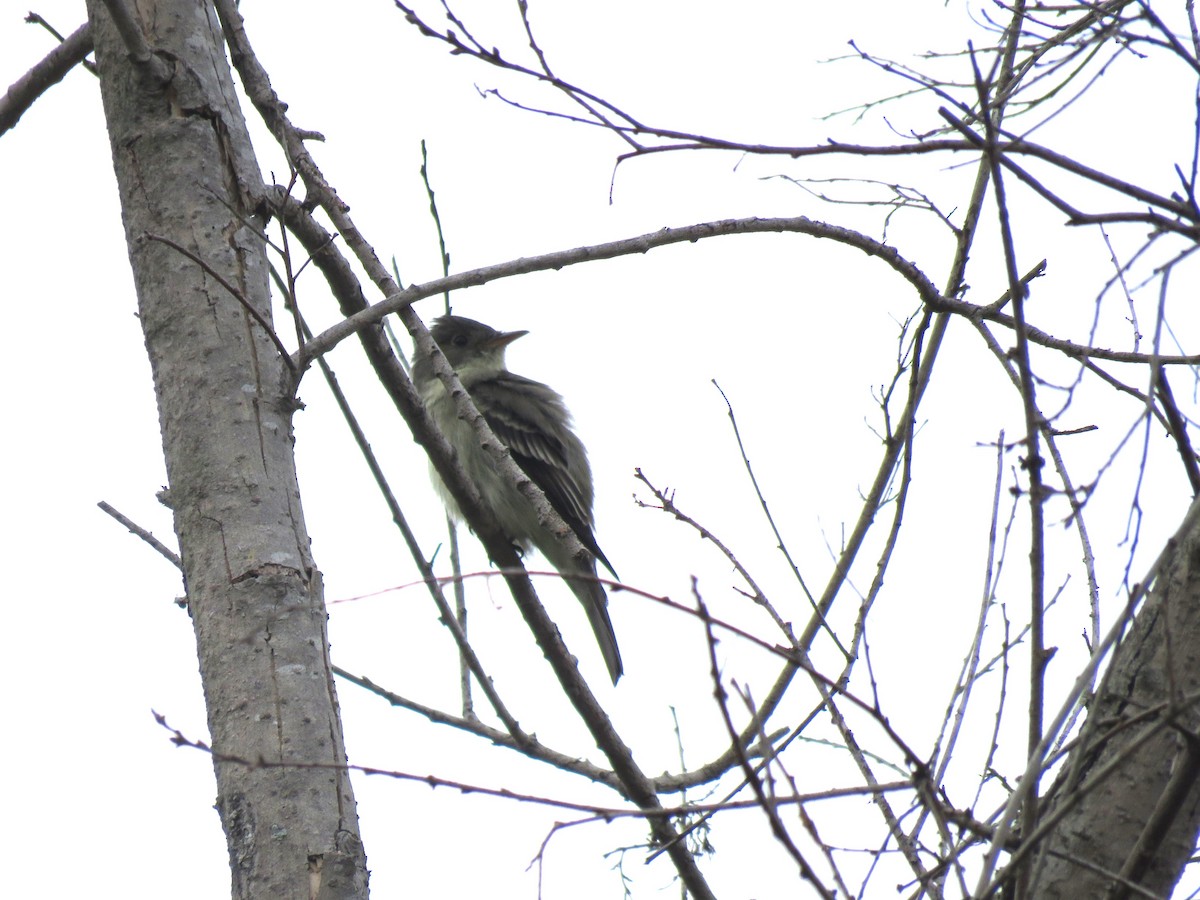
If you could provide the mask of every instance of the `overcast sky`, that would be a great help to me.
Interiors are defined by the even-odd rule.
[[[3,547],[10,624],[1,666],[13,727],[6,745],[10,816],[29,837],[13,895],[28,895],[50,875],[60,896],[93,894],[118,856],[123,895],[208,899],[228,892],[229,875],[210,759],[172,746],[151,710],[194,739],[208,738],[192,633],[177,571],[95,508],[106,500],[174,546],[170,516],[154,497],[165,481],[154,396],[139,327],[97,79],[77,68],[0,140],[6,351],[0,358],[6,410]],[[775,642],[767,619],[736,593],[737,575],[692,530],[633,501],[648,498],[636,467],[733,548],[792,621],[805,623],[808,609],[760,511],[714,378],[734,405],[754,471],[807,583],[820,590],[882,454],[877,391],[893,377],[900,323],[918,308],[913,291],[877,260],[795,234],[716,239],[474,288],[453,298],[455,312],[530,334],[509,350],[511,369],[551,384],[567,398],[596,471],[598,540],[626,583],[689,603],[693,576],[715,610]],[[683,151],[614,164],[626,145],[601,130],[516,110],[482,89],[534,106],[568,107],[550,90],[446,52],[385,3],[244,2],[248,33],[296,125],[327,137],[309,147],[374,248],[411,284],[442,274],[420,168],[423,139],[454,271],[718,218],[807,215],[885,237],[881,210],[824,203],[784,178],[856,175],[920,185],[957,222],[975,172],[968,157],[863,164]],[[822,116],[904,91],[909,85],[856,58],[849,45],[903,60],[984,40],[977,6],[919,0],[814,4],[533,1],[531,19],[558,74],[654,125],[755,143],[888,142],[938,126],[937,103],[926,96],[827,119]],[[1019,398],[969,327],[955,321],[919,424],[912,503],[870,643],[878,691],[910,745],[929,752],[978,614],[1000,429],[1013,442],[1023,431]],[[296,444],[305,514],[327,591],[334,662],[400,693],[454,710],[458,691],[454,651],[316,371],[303,382]],[[374,778],[355,781],[375,897],[536,896],[538,871],[526,868],[561,811]],[[628,674],[613,690],[574,598],[548,579],[542,596],[647,774],[680,768],[673,707],[689,766],[723,747],[700,628],[625,592],[610,603]],[[1121,442],[1141,410],[1088,384],[1060,422],[1063,429],[1100,426],[1068,444],[1082,484],[1121,448],[1092,505],[1104,611],[1120,609],[1125,570],[1136,580],[1180,519],[1190,496],[1177,456],[1160,430]],[[1097,93],[1036,135],[1163,193],[1177,189],[1171,165],[1188,165],[1192,119],[1158,114],[1195,89],[1177,64],[1158,69],[1127,55],[1111,66]],[[340,684],[348,747],[353,763],[586,802],[617,804],[613,794],[390,708],[380,699]],[[598,757],[564,701],[545,685],[550,673],[498,579],[470,584],[476,642],[525,728],[560,750]],[[1099,233],[1064,228],[1061,215],[1017,188],[1019,269],[1049,259],[1031,302],[1049,328],[1086,341],[1096,298],[1113,267]],[[428,554],[445,538],[423,458],[351,341],[330,356]],[[796,896],[796,872],[753,811],[717,819],[710,873],[718,896],[736,898]],[[620,897],[619,856],[601,854],[645,839],[637,824],[575,826],[555,836],[545,855],[544,897]],[[1067,584],[1051,617],[1064,680],[1083,660],[1087,609],[1074,534],[1054,525],[1050,591]],[[886,238],[942,286],[953,251],[952,233],[927,214],[903,212],[889,222]],[[24,7],[0,15],[0,82],[11,83],[52,47],[48,34],[22,22]],[[529,62],[515,3],[454,5],[485,43]],[[814,747],[794,775],[804,791],[858,784],[843,753]],[[971,262],[969,301],[987,303],[1006,289],[990,221]],[[677,896],[665,858],[647,866],[636,849],[623,859],[634,897]],[[1025,620],[1025,506],[1018,507],[1005,594],[1017,629]],[[729,638],[720,651],[740,683],[765,691],[776,662]],[[1132,350],[1131,310],[1109,298],[1096,343]],[[828,840],[857,847],[856,821],[874,815],[867,800],[850,801],[826,822]],[[300,282],[300,302],[315,329],[338,316],[313,270]],[[286,165],[246,103],[265,178],[287,181]],[[1149,456],[1138,543],[1124,538],[1143,446]],[[66,34],[85,19],[82,2],[36,8]],[[981,756],[964,757],[956,803],[969,806]],[[1142,332],[1151,336],[1158,287],[1135,294]],[[1169,307],[1178,341],[1194,353],[1196,321]],[[1116,229],[1112,245],[1126,259],[1144,234]],[[868,588],[878,536],[853,576],[858,591]],[[486,568],[486,556],[466,537],[468,572]],[[1044,374],[1069,382],[1075,371],[1046,356]],[[1185,297],[1194,266],[1179,269],[1170,297]],[[970,64],[960,58],[935,64],[967,82]],[[815,695],[797,688],[792,713],[800,717]],[[1008,726],[1023,733],[1018,683]],[[1176,392],[1191,404],[1194,390],[1181,370]],[[848,594],[838,622],[851,622],[858,602]],[[1016,453],[1004,460],[1005,487],[1015,481]],[[881,895],[907,872],[872,884]],[[991,719],[970,723],[986,743]]]

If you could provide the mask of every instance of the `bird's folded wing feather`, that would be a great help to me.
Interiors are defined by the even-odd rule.
[[[494,433],[509,449],[518,465],[543,492],[552,506],[572,529],[583,545],[612,572],[612,567],[598,546],[592,528],[592,483],[583,448],[573,433],[556,423],[569,421],[569,415],[559,395],[546,385],[508,372],[497,377],[482,380],[470,386],[471,395]]]

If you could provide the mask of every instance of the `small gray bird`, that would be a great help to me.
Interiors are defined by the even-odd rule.
[[[545,495],[550,504],[572,530],[591,555],[585,564],[575,560],[539,522],[533,505],[497,472],[470,425],[459,418],[452,400],[427,359],[419,358],[412,369],[414,382],[432,416],[460,456],[487,509],[514,544],[526,551],[535,546],[563,576],[582,575],[565,579],[583,605],[615,686],[623,670],[604,590],[597,580],[596,560],[617,576],[593,535],[593,481],[584,446],[571,429],[571,417],[561,396],[547,385],[509,372],[505,363],[505,348],[528,331],[501,332],[479,322],[459,315],[435,318],[431,334],[494,433],[508,447],[514,460]],[[435,472],[433,481],[452,516],[461,520],[461,511]]]

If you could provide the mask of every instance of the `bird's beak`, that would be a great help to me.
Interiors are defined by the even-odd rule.
[[[492,338],[487,342],[490,347],[497,348],[501,348],[506,347],[513,342],[529,333],[526,329],[521,331],[503,332]]]

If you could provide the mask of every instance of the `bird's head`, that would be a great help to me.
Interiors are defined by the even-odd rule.
[[[435,319],[431,332],[433,338],[464,382],[506,371],[505,350],[510,343],[529,333],[525,330],[506,332],[498,331],[480,322],[464,317],[447,315]]]

